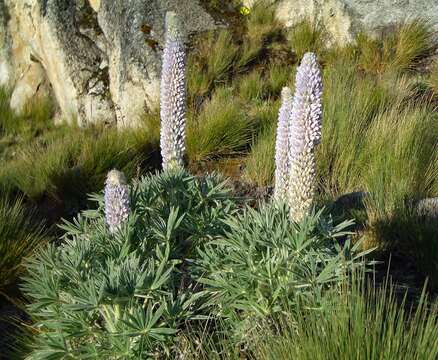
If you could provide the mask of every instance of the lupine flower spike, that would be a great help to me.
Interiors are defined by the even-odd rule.
[[[185,36],[181,24],[174,11],[166,13],[166,37],[162,63],[160,106],[161,126],[161,134],[160,143],[163,162],[163,169],[179,166],[183,166],[183,159],[185,151],[186,93],[185,68],[186,63],[185,40]]]
[[[316,176],[314,148],[319,144],[321,137],[322,103],[322,81],[320,68],[314,53],[306,53],[303,58],[296,75],[296,86],[292,109],[290,129],[289,130],[289,159],[290,173],[288,189],[288,199],[291,209],[291,216],[294,221],[301,221],[308,213],[312,205],[315,188]]]
[[[281,94],[281,106],[279,112],[276,138],[275,159],[275,181],[274,198],[277,200],[281,200],[286,201],[286,197],[288,185],[288,180],[290,173],[290,169],[288,155],[289,148],[288,144],[289,140],[289,131],[291,116],[293,98],[290,88],[284,87]]]
[[[111,233],[115,233],[122,225],[127,220],[130,213],[129,187],[127,184],[126,179],[123,173],[117,170],[113,170],[108,173],[104,192],[105,208],[105,220]]]

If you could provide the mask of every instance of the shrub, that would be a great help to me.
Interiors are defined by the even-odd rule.
[[[352,223],[347,221],[335,225],[331,219],[324,217],[321,210],[306,218],[299,224],[290,221],[287,207],[276,203],[262,206],[259,211],[249,208],[241,215],[226,221],[228,229],[226,235],[211,241],[198,250],[197,270],[200,282],[205,284],[205,291],[211,295],[211,303],[215,312],[229,320],[239,319],[234,325],[244,327],[257,319],[268,318],[283,312],[295,311],[302,306],[312,304],[313,308],[324,307],[324,296],[326,290],[342,284],[350,270],[362,263],[359,259],[363,255],[357,252],[358,244],[351,246],[350,241],[346,240],[342,247],[338,241],[349,234],[346,230]]]
[[[66,232],[59,247],[51,245],[35,256],[27,265],[28,274],[24,280],[23,290],[32,302],[28,309],[36,321],[37,333],[30,358],[37,359],[49,357],[53,359],[90,357],[99,358],[103,357],[133,359],[146,358],[169,352],[175,335],[181,327],[202,315],[202,300],[187,270],[188,262],[184,259],[189,256],[193,247],[223,232],[222,220],[234,211],[235,205],[223,183],[211,175],[198,180],[180,169],[145,178],[134,185],[131,202],[133,210],[127,222],[112,234],[107,227],[104,214],[104,202],[102,193],[93,197],[99,204],[98,209],[84,212],[71,223],[66,222],[61,226]]]

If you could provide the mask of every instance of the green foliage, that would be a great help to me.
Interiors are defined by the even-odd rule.
[[[188,83],[189,101],[193,102],[198,97],[202,98],[208,95],[216,83],[222,84],[226,82],[233,70],[233,66],[238,55],[239,48],[234,41],[232,31],[225,29],[215,33],[211,32],[197,40],[195,44],[195,51],[190,54],[188,65]]]
[[[21,114],[17,114],[9,108],[10,94],[8,90],[3,87],[0,91],[0,112],[2,116],[0,120],[0,132],[2,136],[18,136],[23,138],[23,140],[28,140],[40,132],[49,128],[50,128],[49,120],[53,114],[53,105],[49,98],[36,98],[28,102],[23,109]]]
[[[239,97],[247,103],[253,100],[259,100],[263,98],[266,94],[266,83],[262,76],[260,72],[256,70],[244,77],[239,83]]]
[[[270,95],[274,97],[279,97],[283,87],[288,85],[292,80],[294,78],[295,70],[294,68],[281,63],[273,62],[268,66],[266,78]]]
[[[252,145],[251,151],[245,163],[245,171],[244,175],[247,180],[259,186],[267,186],[273,183],[273,176],[275,169],[275,164],[273,160],[275,153],[275,128],[273,125],[271,128],[266,130],[260,135],[259,135],[256,143]]]
[[[219,315],[232,320],[238,319],[234,325],[243,328],[252,322],[287,311],[292,313],[301,307],[324,308],[326,291],[343,283],[351,269],[363,264],[361,257],[365,254],[358,252],[359,243],[351,247],[347,229],[353,222],[347,221],[335,225],[331,219],[322,216],[322,211],[317,212],[300,223],[292,223],[289,218],[289,209],[280,204],[262,205],[260,210],[247,208],[241,216],[229,219],[226,223],[229,228],[225,236],[212,240],[204,247],[199,249],[199,258],[196,262],[199,275],[199,281],[205,285],[205,291],[211,294],[211,302]],[[343,247],[338,241],[344,237]]]
[[[415,310],[405,310],[406,304],[404,299],[399,305],[394,286],[387,285],[380,289],[376,289],[371,283],[370,290],[365,290],[359,286],[355,285],[350,294],[346,291],[339,295],[334,294],[331,300],[333,305],[330,311],[322,314],[314,312],[299,315],[296,319],[287,319],[279,325],[277,333],[266,328],[262,329],[257,339],[260,341],[256,346],[260,359],[288,359],[292,358],[305,359],[350,358],[361,359],[399,359],[403,358],[418,359],[435,359],[438,355],[438,350],[435,345],[438,340],[438,335],[435,330],[438,323],[438,302],[430,304],[423,296],[419,301]]]
[[[423,293],[414,308],[410,308],[406,298],[399,298],[397,286],[387,283],[380,287],[376,283],[371,281],[365,285],[364,281],[354,280],[352,286],[343,286],[340,292],[330,292],[326,298],[330,305],[323,311],[302,311],[296,314],[283,314],[270,321],[253,322],[248,335],[248,342],[239,349],[233,339],[225,332],[216,337],[195,333],[189,334],[186,344],[197,344],[197,346],[187,346],[187,359],[238,359],[246,356],[252,359],[273,360],[301,359],[305,360],[316,359],[320,360],[331,359],[391,359],[395,360],[407,358],[412,359],[435,359],[438,355],[436,326],[438,325],[438,301],[429,301]]]
[[[249,14],[243,24],[245,28],[242,36],[239,57],[236,63],[236,71],[239,72],[245,71],[253,65],[258,63],[264,60],[269,52],[272,43],[280,39],[282,32],[282,28],[275,18],[275,7],[270,4],[266,1],[257,1],[251,9]]]
[[[189,119],[187,127],[187,152],[190,160],[197,160],[210,157],[232,155],[243,151],[251,141],[255,126],[244,113],[241,104],[233,95],[230,89],[226,88],[220,88],[213,94],[212,99],[205,103],[197,119]]]
[[[35,211],[30,211],[26,209],[21,198],[15,199],[8,198],[3,194],[0,200],[0,293],[3,293],[8,285],[13,285],[18,278],[23,272],[23,261],[34,253],[33,252],[46,242],[48,238],[42,223],[37,220],[37,215]]]
[[[64,215],[74,214],[86,205],[86,194],[102,188],[105,176],[108,171],[116,167],[123,170],[130,177],[136,174],[137,168],[142,166],[155,147],[155,139],[151,140],[147,137],[148,133],[140,130],[120,132],[115,129],[108,130],[102,129],[70,129],[68,133],[62,135],[58,134],[56,138],[41,142],[34,142],[23,148],[19,154],[0,171],[0,180],[5,186],[17,191],[36,201],[40,201],[45,196],[64,207]]]
[[[202,297],[186,270],[190,263],[185,259],[191,252],[192,247],[204,240],[223,233],[222,220],[234,211],[235,204],[230,198],[228,190],[217,178],[210,176],[197,179],[180,170],[145,177],[134,186],[132,194],[133,213],[123,228],[112,236],[106,227],[103,212],[103,198],[101,194],[93,197],[99,202],[99,209],[84,212],[71,223],[66,222],[61,226],[66,232],[59,247],[49,246],[28,263],[23,290],[32,302],[28,309],[36,321],[34,328],[38,330],[29,359],[102,358],[106,357],[129,359],[149,358],[161,354],[169,354],[175,334],[190,322],[202,318]]]
[[[288,35],[289,43],[292,49],[296,55],[298,59],[301,59],[306,52],[313,52],[321,56],[325,49],[327,37],[326,33],[322,26],[318,23],[311,22],[310,20],[304,20],[296,25],[290,30]]]
[[[249,15],[240,21],[239,25],[235,25],[230,28],[208,33],[197,37],[194,41],[188,62],[188,81],[189,103],[197,110],[203,102],[217,86],[222,86],[230,83],[233,78],[247,72],[252,66],[264,62],[269,55],[274,44],[282,43],[282,28],[275,18],[275,7],[267,5],[264,1],[260,1],[252,8]]]
[[[379,74],[385,72],[399,72],[413,69],[419,60],[430,54],[433,47],[433,34],[426,23],[418,20],[401,24],[390,30],[387,34],[383,33],[380,39],[373,39],[366,35],[362,34],[358,36],[357,43],[357,50],[359,54],[358,60],[361,67],[368,72]]]
[[[431,64],[430,75],[427,81],[432,90],[434,94],[434,96],[438,98],[438,60],[436,60]]]

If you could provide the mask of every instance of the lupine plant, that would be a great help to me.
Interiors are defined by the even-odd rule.
[[[281,106],[279,112],[276,138],[275,159],[275,181],[274,198],[277,200],[285,200],[288,187],[289,178],[290,174],[288,154],[289,150],[289,135],[290,119],[292,108],[293,97],[290,88],[284,87],[281,94]]]
[[[50,245],[27,264],[28,275],[24,282],[23,289],[32,302],[28,309],[36,322],[37,333],[29,359],[79,359],[85,358],[104,359],[145,359],[158,357],[172,352],[172,344],[178,331],[185,326],[202,318],[204,302],[195,282],[191,279],[188,262],[192,249],[208,239],[224,233],[223,220],[235,211],[235,204],[223,182],[215,176],[207,176],[201,179],[189,175],[184,170],[173,169],[166,172],[145,177],[132,186],[132,212],[127,221],[118,225],[118,232],[109,233],[106,216],[106,195],[100,194],[93,197],[99,204],[98,209],[85,211],[71,223],[66,222],[61,226],[66,232],[59,246]]]
[[[308,215],[299,223],[290,221],[288,205],[274,202],[256,210],[248,207],[240,216],[227,219],[228,230],[225,235],[208,243],[205,247],[197,249],[199,253],[197,262],[198,281],[204,284],[214,306],[212,313],[225,318],[234,329],[242,336],[259,320],[283,313],[293,313],[302,307],[310,306],[314,309],[326,308],[325,295],[329,289],[335,289],[342,284],[353,269],[364,265],[362,258],[366,253],[360,251],[360,242],[352,245],[349,239],[349,228],[353,222],[347,221],[337,224],[320,211]],[[342,247],[339,241],[342,237],[345,241]]]
[[[113,170],[108,173],[104,192],[105,206],[105,219],[110,232],[113,233],[117,231],[127,220],[130,212],[130,201],[129,186],[127,185],[125,176],[121,171]]]
[[[301,221],[309,212],[312,205],[315,188],[316,176],[315,171],[315,158],[314,151],[321,139],[322,101],[322,80],[320,68],[315,55],[312,53],[306,53],[303,58],[296,75],[296,86],[293,103],[289,131],[289,158],[290,174],[288,188],[288,200],[291,210],[291,216],[294,221]]]
[[[186,59],[185,38],[181,23],[174,12],[168,12],[166,15],[166,37],[162,63],[160,106],[161,126],[160,143],[164,169],[176,166],[183,166],[183,161],[185,150],[186,97],[186,85],[185,76]]]

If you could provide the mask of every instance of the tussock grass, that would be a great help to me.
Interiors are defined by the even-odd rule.
[[[273,184],[273,176],[275,169],[275,163],[271,160],[274,156],[275,152],[275,127],[273,126],[261,133],[258,137],[256,143],[252,145],[252,152],[249,154],[245,163],[245,169],[244,176],[246,180],[254,183],[258,186],[268,186]]]
[[[202,98],[209,94],[215,84],[223,84],[228,81],[233,69],[234,64],[237,58],[239,49],[235,42],[232,31],[228,29],[224,29],[217,32],[211,32],[197,39],[194,46],[194,50],[189,58],[188,75],[188,89],[189,95],[193,103],[195,96]]]
[[[285,86],[289,86],[292,81],[293,81],[295,73],[295,66],[288,66],[282,63],[278,63],[274,61],[274,62],[270,64],[267,70],[266,78],[267,86],[269,91],[269,95],[276,98],[280,97],[281,89]]]
[[[156,147],[156,140],[149,140],[148,136],[154,135],[143,130],[119,132],[114,129],[90,129],[85,130],[71,129],[69,133],[41,143],[35,142],[21,149],[20,153],[0,171],[0,181],[4,187],[22,194],[36,202],[49,200],[56,203],[64,208],[64,215],[72,215],[85,206],[88,193],[98,191],[102,186],[107,172],[113,168],[121,169],[130,177],[134,176],[139,168],[143,166]]]
[[[434,61],[431,66],[430,73],[429,77],[427,81],[434,94],[434,96],[438,98],[438,59]]]
[[[292,27],[288,34],[288,38],[290,46],[296,55],[298,59],[301,59],[303,55],[307,52],[313,52],[321,56],[324,52],[326,45],[327,36],[324,29],[321,24],[309,20],[305,20]]]
[[[250,66],[260,62],[267,57],[270,48],[274,42],[281,39],[282,35],[282,29],[275,17],[275,8],[266,1],[258,1],[253,6],[249,15],[244,23],[245,31],[241,39],[242,46],[240,47],[239,58],[236,63],[236,71],[241,72],[247,70]]]
[[[2,115],[0,119],[0,133],[4,136],[19,136],[27,140],[38,134],[38,133],[51,127],[50,120],[53,114],[53,102],[48,98],[36,98],[28,102],[25,106],[21,114],[17,114],[12,111],[9,106],[10,98],[10,91],[4,88],[0,88],[0,112]]]
[[[9,106],[10,98],[10,90],[0,87],[0,160],[5,161],[11,158],[20,146],[29,142],[34,138],[41,135],[54,128],[51,118],[53,114],[54,107],[50,99],[38,97],[28,102],[25,106],[21,114],[17,114],[11,110]]]
[[[203,101],[209,97],[215,88],[229,84],[234,77],[247,73],[250,68],[265,61],[270,51],[270,47],[276,42],[281,42],[283,31],[279,23],[275,20],[274,7],[263,2],[258,2],[252,9],[248,16],[241,19],[243,25],[208,33],[197,37],[193,43],[188,62],[188,82],[189,102],[195,109],[199,109]]]
[[[267,93],[267,88],[266,83],[261,74],[259,70],[255,70],[242,78],[239,82],[239,96],[243,101],[248,102],[255,100],[259,100],[265,97]]]
[[[409,70],[414,70],[419,61],[431,53],[433,46],[433,40],[434,34],[430,30],[427,24],[419,20],[405,23],[397,26],[386,33],[384,31],[379,38],[375,39],[363,34],[359,35],[357,39],[357,50],[359,54],[358,59],[360,66],[366,71],[372,73],[380,74],[384,72],[401,72]]]
[[[36,211],[29,211],[25,206],[22,198],[14,199],[2,193],[0,200],[0,294],[4,293],[6,287],[15,283],[20,275],[23,273],[23,264],[26,258],[32,255],[35,250],[40,246],[47,242],[48,238],[42,223],[38,221],[38,217]]]
[[[205,103],[198,117],[189,119],[187,133],[187,151],[190,161],[216,157],[235,155],[243,151],[251,141],[254,133],[255,126],[246,115],[239,101],[233,95],[231,89],[227,88],[218,88],[211,99]]]

